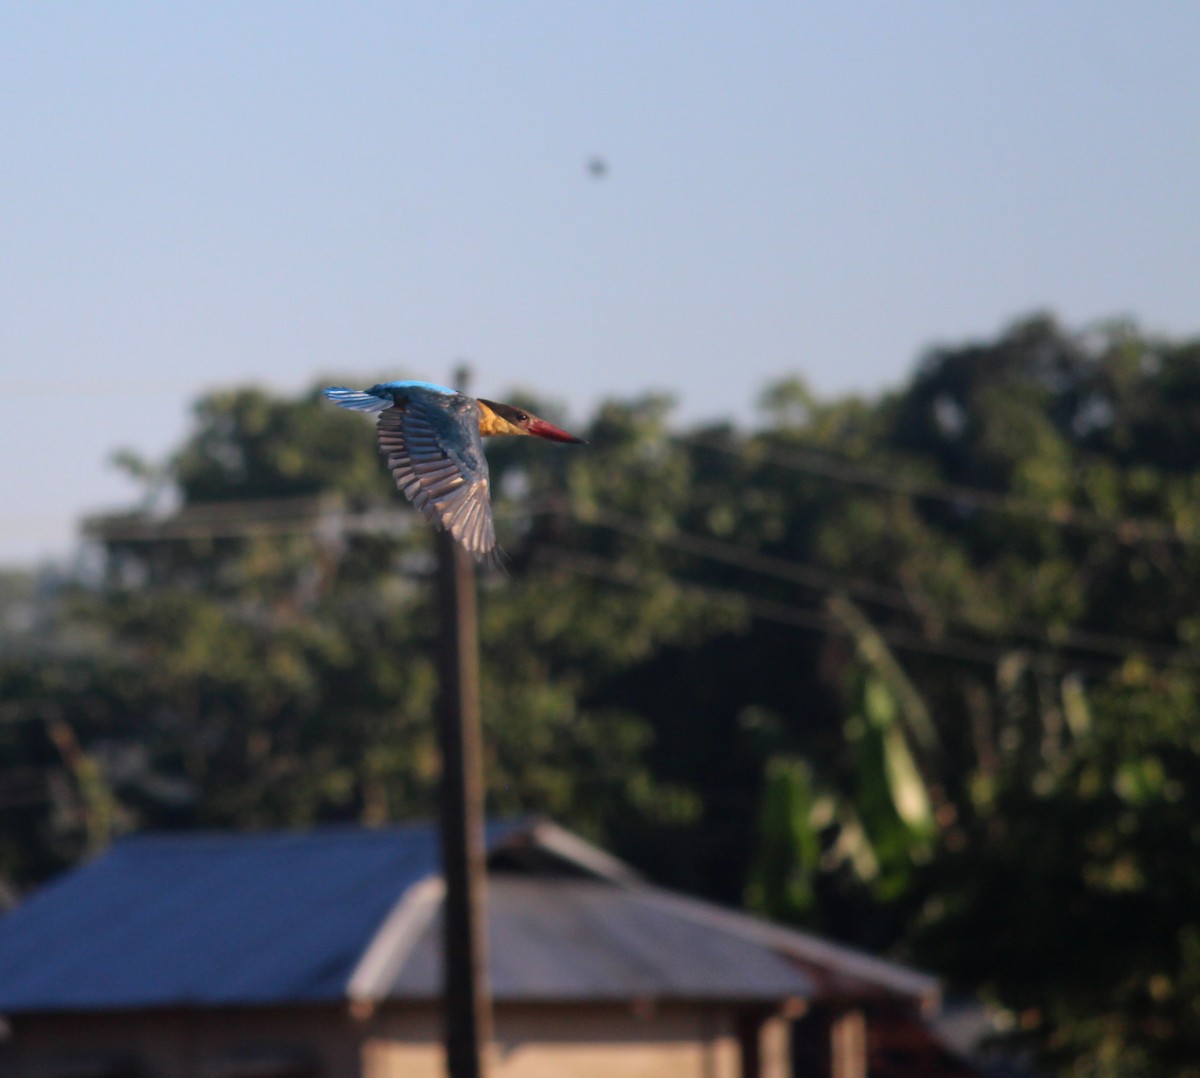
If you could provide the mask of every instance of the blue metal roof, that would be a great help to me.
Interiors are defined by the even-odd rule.
[[[440,862],[437,829],[429,823],[376,829],[330,828],[300,833],[142,835],[121,840],[102,858],[66,874],[0,919],[0,1013],[122,1010],[161,1007],[267,1005],[433,997],[440,992]],[[932,978],[815,937],[650,886],[621,862],[547,821],[489,823],[486,840],[495,864],[488,902],[492,944],[492,981],[497,1000],[665,998],[766,1000],[877,990],[918,998],[932,998],[938,986]]]
[[[153,834],[122,839],[104,856],[61,877],[0,919],[0,1012],[313,1002],[346,999],[349,978],[388,912],[414,883],[440,870],[437,831],[431,823],[378,829],[331,828],[302,833],[232,834]],[[489,845],[500,840],[518,824],[489,826]]]

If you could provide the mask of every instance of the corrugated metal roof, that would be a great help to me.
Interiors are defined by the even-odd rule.
[[[771,1001],[812,997],[815,985],[811,977],[772,949],[751,943],[727,929],[715,929],[679,915],[654,900],[654,889],[642,886],[627,887],[596,880],[531,877],[498,872],[489,879],[488,898],[491,981],[495,998],[500,1001],[669,999]],[[428,998],[441,992],[441,919],[436,910],[385,994],[390,998]]]
[[[122,840],[103,858],[67,874],[0,919],[0,1013],[430,998],[440,992],[440,914],[442,897],[437,832],[432,823],[404,827],[323,829],[305,833],[148,835]],[[936,981],[917,972],[760,919],[650,886],[622,862],[549,822],[523,821],[488,825],[488,849],[509,871],[493,871],[488,894],[493,985],[498,1000],[669,998],[771,1000],[848,991],[884,991],[927,1000],[936,994]]]
[[[103,857],[63,876],[0,919],[0,1011],[66,1010],[344,1000],[349,978],[380,924],[406,889],[438,869],[437,829],[425,824],[385,829],[331,828],[304,833],[144,835],[121,840]],[[490,829],[496,841],[515,825]]]

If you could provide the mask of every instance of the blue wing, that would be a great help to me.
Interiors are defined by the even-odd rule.
[[[345,387],[331,387],[324,390],[324,396],[344,408],[369,412],[383,411],[399,401],[408,399],[413,393],[420,394],[424,391],[448,397],[459,396],[455,390],[432,383],[419,381],[394,381],[375,385],[364,391],[356,390]]]
[[[397,485],[407,498],[435,526],[450,533],[455,540],[480,561],[494,565],[498,557],[489,493],[489,473],[479,433],[479,406],[473,399],[459,394],[447,395],[441,388],[407,383],[403,395],[398,394],[395,406],[383,411],[378,420],[378,442]]]
[[[340,406],[345,408],[369,412],[381,411],[393,406],[394,398],[390,395],[380,395],[372,390],[364,391],[355,390],[344,387],[331,387],[323,390],[324,396]]]

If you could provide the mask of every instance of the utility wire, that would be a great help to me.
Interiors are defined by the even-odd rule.
[[[1187,546],[1200,545],[1200,533],[1181,531],[1177,525],[1161,519],[1141,517],[1110,517],[1094,511],[1063,504],[1050,507],[1034,501],[978,487],[937,480],[924,479],[849,460],[803,446],[781,444],[770,432],[758,432],[733,444],[723,439],[702,435],[672,435],[670,440],[682,446],[710,450],[739,458],[752,451],[755,443],[769,442],[769,463],[839,482],[938,502],[955,507],[968,506],[982,511],[1038,521],[1059,527],[1110,535],[1124,546],[1148,542],[1164,542]],[[203,524],[197,521],[185,537],[204,537]],[[88,518],[97,522],[117,519],[121,516]],[[296,498],[282,501],[311,502],[316,499]],[[222,534],[235,535],[232,523]],[[189,514],[202,507],[189,507]]]
[[[746,611],[756,618],[803,629],[853,639],[853,634],[847,626],[825,612],[749,595],[742,591],[699,584],[671,577],[671,584],[683,592],[723,603],[737,611]],[[929,640],[909,632],[888,627],[872,626],[881,638],[898,649],[965,661],[992,667],[1015,650],[951,638]],[[559,566],[577,574],[621,586],[635,588],[651,583],[638,574],[632,574],[604,559],[552,546],[541,546],[535,554],[533,560]]]
[[[154,519],[138,514],[89,518],[84,524],[85,533],[105,541],[190,540],[310,533],[329,536],[402,529],[403,513],[383,508],[367,513],[351,513],[335,500],[312,497],[191,506],[170,517]],[[1164,521],[1134,518],[1115,520],[1068,506],[1049,509],[1034,502],[963,485],[914,478],[838,458],[800,446],[783,446],[772,440],[769,446],[771,463],[843,483],[1044,521],[1060,527],[1083,528],[1110,534],[1125,544],[1151,540],[1181,543],[1195,540]],[[646,536],[688,554],[722,562],[823,592],[835,590],[917,617],[930,616],[966,627],[977,633],[989,632],[958,615],[916,610],[912,598],[901,589],[870,581],[850,579],[819,566],[776,557],[711,538],[678,532],[667,535],[649,532],[642,520],[606,511],[588,518],[594,523],[632,535]],[[1126,637],[1069,628],[1048,631],[1041,625],[1021,621],[1007,627],[1039,642],[1115,656],[1154,646]],[[677,436],[676,443],[725,453],[743,459],[755,444],[749,441],[732,445],[709,436]]]
[[[374,505],[362,511],[349,510],[338,499],[299,496],[283,498],[192,504],[166,517],[139,512],[85,517],[81,528],[85,536],[105,542],[155,542],[226,539],[310,534],[317,535],[337,535],[408,531],[414,523],[414,516],[398,506]]]
[[[786,446],[774,441],[770,445],[769,463],[846,483],[936,501],[956,507],[967,506],[984,511],[1045,522],[1055,526],[1108,534],[1126,546],[1147,542],[1166,542],[1183,545],[1200,545],[1200,534],[1182,531],[1175,525],[1160,519],[1133,517],[1112,518],[1096,512],[1064,504],[1050,507],[1029,500],[976,487],[942,481],[922,479],[853,462],[800,446]],[[738,456],[744,453],[749,443],[734,445],[711,437],[682,435],[674,438],[678,443]],[[771,438],[769,433],[752,436],[759,439]]]
[[[825,595],[839,592],[913,617],[931,617],[982,636],[1011,631],[1052,649],[1088,652],[1110,659],[1123,659],[1134,652],[1150,655],[1161,665],[1193,667],[1153,643],[1131,637],[1070,628],[1050,629],[1022,620],[993,631],[959,615],[919,610],[904,590],[871,581],[849,577],[814,564],[787,559],[709,537],[652,528],[643,519],[611,510],[595,510],[571,517],[583,526],[597,526],[689,555],[736,567],[768,578],[793,583]],[[336,502],[300,497],[296,498],[194,505],[168,518],[149,518],[138,514],[97,517],[85,521],[85,533],[106,542],[146,542],[242,538],[306,534],[316,537],[406,531],[413,517],[399,508],[379,508],[353,513]]]
[[[991,644],[952,637],[926,638],[910,631],[872,623],[871,630],[895,650],[980,665],[993,670],[1002,660],[1021,654],[1038,657],[1060,669],[1068,666],[1071,671],[1100,677],[1111,673],[1112,661],[1087,661],[1073,655],[1068,664],[1060,652],[1044,648]],[[804,608],[773,600],[750,595],[743,591],[700,584],[671,577],[671,584],[682,592],[725,604],[732,610],[746,612],[755,619],[857,641],[854,631],[841,621],[819,609]],[[581,576],[629,588],[648,586],[655,583],[601,558],[549,545],[539,547],[532,559],[535,563],[557,566]],[[1195,664],[1171,663],[1184,669],[1195,669]]]
[[[596,525],[682,552],[742,568],[770,578],[797,583],[826,594],[843,593],[913,616],[924,616],[902,590],[844,577],[819,567],[764,554],[752,549],[682,532],[661,532],[650,528],[636,518],[606,510],[599,510],[576,518],[580,523]],[[1067,628],[1048,631],[1039,624],[1019,620],[1004,627],[1006,632],[1015,632],[1056,649],[1068,649],[1124,659],[1132,652],[1155,653],[1158,663],[1174,664],[1180,661],[1157,645],[1131,637]],[[982,635],[997,636],[997,631],[980,626],[961,616],[938,611],[936,619]]]
[[[646,539],[680,551],[789,581],[819,591],[837,588],[867,600],[911,612],[912,606],[902,590],[873,582],[842,577],[818,566],[762,553],[754,549],[691,533],[653,529],[638,518],[612,510],[596,509],[573,517],[581,524],[596,524],[632,537]]]

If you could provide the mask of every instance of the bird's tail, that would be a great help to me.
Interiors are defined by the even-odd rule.
[[[323,391],[325,397],[344,408],[368,412],[382,411],[393,406],[395,400],[391,395],[381,396],[369,391],[363,391],[342,387],[330,387]]]

